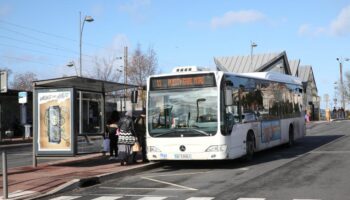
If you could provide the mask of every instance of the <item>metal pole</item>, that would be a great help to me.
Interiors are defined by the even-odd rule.
[[[8,186],[7,169],[7,158],[6,153],[4,150],[2,153],[2,159],[3,173],[2,171],[3,177],[3,199],[8,199]]]
[[[2,107],[0,103],[0,141],[2,141]]]
[[[37,128],[39,123],[37,122],[41,119],[38,118],[40,117],[36,118],[38,110],[37,97],[36,93],[35,84],[33,84],[33,103],[33,118],[34,122],[33,125],[32,148],[32,165],[35,169],[37,166],[36,148],[36,138],[40,136],[38,136]]]
[[[80,58],[79,56],[80,62],[79,61],[80,70],[79,68],[80,72],[79,75],[81,78],[82,74],[82,34],[83,28],[82,24],[81,20],[82,22],[81,16],[81,12],[78,13],[80,14],[79,17],[80,15],[79,20],[79,25],[80,23],[79,27],[80,45]]]
[[[341,101],[342,101],[341,104],[343,109],[345,109],[345,104],[344,91],[343,84],[342,69],[342,61],[341,59],[339,63],[340,69],[340,81],[341,97],[342,98]]]
[[[253,48],[254,48],[252,44],[251,45],[251,50],[250,63],[250,67],[252,67],[252,60],[253,52]]]
[[[127,71],[128,59],[127,61],[128,55],[128,48],[126,45],[124,48],[124,111],[126,111],[126,98],[127,88],[126,90],[127,86],[126,86],[127,84]]]

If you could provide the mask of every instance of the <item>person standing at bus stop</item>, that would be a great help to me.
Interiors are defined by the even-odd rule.
[[[129,161],[131,153],[131,146],[135,144],[136,140],[136,136],[134,127],[134,123],[132,119],[132,113],[131,111],[127,111],[124,117],[120,119],[120,120],[118,124],[119,130],[118,142],[119,154],[121,157],[121,165],[129,164],[130,162]]]
[[[142,154],[142,161],[144,162],[148,162],[146,152],[146,121],[145,116],[146,118],[146,113],[145,108],[143,108],[142,113],[136,118],[135,122],[135,126],[137,138],[139,143],[140,143]],[[134,158],[135,160],[135,156],[134,154]]]
[[[107,123],[107,131],[109,136],[110,142],[110,146],[109,144],[110,150],[110,156],[109,160],[115,160],[118,156],[118,136],[116,135],[116,131],[118,127],[117,122],[118,124],[119,119],[119,115],[117,111],[113,111]]]

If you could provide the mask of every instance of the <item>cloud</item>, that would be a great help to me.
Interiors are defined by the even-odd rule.
[[[12,11],[12,6],[8,4],[1,4],[0,7],[0,17],[6,16],[10,14]]]
[[[151,4],[151,0],[132,0],[127,3],[118,6],[119,11],[124,12],[131,16],[132,19],[136,21],[141,22],[145,20],[145,14],[146,10],[145,9]]]
[[[350,5],[341,10],[341,11],[335,20],[332,21],[330,25],[330,33],[333,35],[338,36],[342,36],[346,35],[350,33]]]
[[[252,10],[244,10],[240,11],[232,11],[226,12],[223,16],[217,17],[212,18],[210,25],[213,29],[223,28],[231,26],[235,24],[242,24],[251,23],[263,20],[266,16],[264,14],[258,11]]]
[[[298,32],[297,32],[299,36],[309,36],[314,37],[322,35],[344,36],[345,36],[350,34],[350,5],[341,10],[337,17],[333,20],[328,25],[322,26],[318,26],[318,27],[308,24],[304,24],[299,27]]]
[[[327,34],[327,29],[323,27],[315,27],[311,25],[307,24],[304,24],[300,26],[298,30],[298,35],[301,36],[309,36],[314,37],[319,36],[325,34]]]

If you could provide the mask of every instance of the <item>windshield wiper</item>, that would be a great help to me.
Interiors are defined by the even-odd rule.
[[[209,134],[206,132],[202,130],[198,129],[189,129],[194,131],[196,131],[194,132],[200,133],[206,136],[211,136],[211,134]]]
[[[164,136],[170,134],[178,132],[177,131],[173,129],[169,130],[165,131],[167,132],[158,133],[160,134],[155,134],[154,137]]]

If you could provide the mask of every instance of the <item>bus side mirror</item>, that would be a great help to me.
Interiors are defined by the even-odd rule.
[[[138,92],[139,91],[135,90],[133,92],[132,90],[131,97],[131,102],[133,103],[137,103],[138,96]]]
[[[233,105],[232,90],[228,89],[226,89],[225,92],[225,105],[228,106]]]

